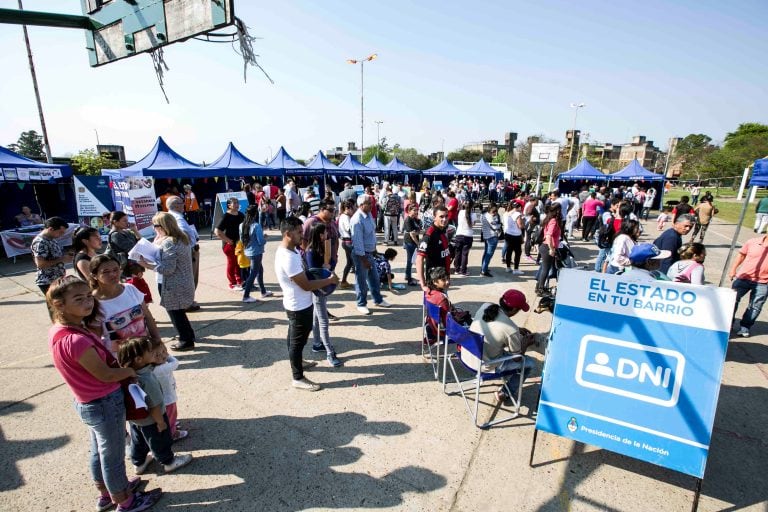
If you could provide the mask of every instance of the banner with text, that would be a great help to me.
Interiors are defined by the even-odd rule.
[[[705,470],[736,293],[729,289],[661,281],[641,281],[636,278],[565,269],[560,273],[551,337],[542,383],[542,392],[536,428],[701,478]]]
[[[112,178],[113,186],[112,191],[115,206],[115,210],[124,211],[129,217],[129,222],[135,225],[143,237],[153,238],[154,234],[152,218],[157,212],[157,200],[155,196],[153,178],[151,177],[137,176],[135,177]]]
[[[110,226],[102,214],[110,212],[114,209],[114,205],[110,186],[110,179],[105,176],[73,176],[78,218],[80,224],[92,227],[98,229],[103,238],[107,236]]]

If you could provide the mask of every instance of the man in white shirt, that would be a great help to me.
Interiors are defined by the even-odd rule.
[[[283,239],[275,254],[275,272],[283,294],[283,304],[289,323],[287,339],[289,360],[292,372],[292,386],[298,389],[309,391],[318,391],[321,387],[304,377],[303,371],[316,365],[315,361],[304,361],[302,354],[313,326],[313,308],[312,291],[331,285],[338,285],[339,279],[335,274],[325,279],[309,280],[306,274],[305,265],[296,249],[301,244],[303,228],[301,220],[293,216],[282,221],[280,228]]]

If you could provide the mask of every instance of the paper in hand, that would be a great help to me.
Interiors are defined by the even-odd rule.
[[[140,261],[140,257],[142,257],[149,263],[156,264],[160,256],[160,249],[146,239],[140,239],[128,253],[128,258],[135,261]]]
[[[147,405],[145,399],[147,395],[141,388],[138,384],[133,383],[128,386],[128,390],[130,394],[134,401],[136,408],[142,408],[147,409]]]

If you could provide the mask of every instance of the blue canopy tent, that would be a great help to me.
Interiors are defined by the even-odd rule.
[[[636,158],[632,162],[619,171],[607,176],[610,181],[618,180],[623,181],[665,181],[666,179],[663,175],[654,173],[641,166]]]
[[[319,151],[306,166],[306,170],[311,170],[313,176],[321,175],[323,184],[323,195],[325,192],[325,185],[327,175],[332,175],[333,181],[336,182],[336,177],[331,174],[339,168],[327,158],[322,151]]]
[[[338,166],[340,170],[348,171],[351,173],[346,175],[364,176],[375,177],[379,177],[379,171],[367,167],[363,164],[352,154],[348,154],[342,162]]]
[[[276,154],[266,167],[273,172],[278,172],[281,176],[286,174],[295,175],[310,175],[315,174],[315,171],[310,171],[304,166],[295,161],[286,151],[282,145]]]
[[[373,169],[380,173],[386,174],[390,173],[390,171],[387,166],[387,165],[383,163],[374,155],[369,162],[365,165],[371,169]]]
[[[251,160],[245,156],[230,142],[225,151],[220,157],[206,167],[216,168],[224,175],[233,177],[250,176],[271,176],[282,175],[268,168],[264,165]]]
[[[102,175],[113,177],[140,176],[148,176],[156,178],[180,179],[187,178],[204,178],[222,176],[224,171],[214,166],[204,167],[185,158],[169,147],[162,137],[158,137],[155,145],[147,155],[133,165],[120,169],[102,169]]]
[[[760,186],[768,186],[768,158],[764,158],[755,161],[752,176],[749,183],[749,187]]]
[[[429,169],[422,171],[423,175],[428,176],[455,176],[460,174],[462,172],[445,159],[435,166]]]
[[[15,217],[24,205],[34,209],[36,203],[38,212],[45,217],[58,215],[72,221],[77,218],[74,192],[69,183],[72,172],[71,166],[45,163],[27,158],[0,145],[0,200],[3,204],[2,225],[7,228],[15,225]]]
[[[390,174],[419,174],[422,172],[412,168],[405,164],[400,160],[396,156],[385,166]]]
[[[586,183],[608,182],[609,177],[592,166],[586,159],[582,159],[575,167],[558,175],[555,186],[561,193],[567,193],[573,190],[577,190]]]
[[[492,177],[496,178],[501,179],[503,178],[503,172],[500,172],[492,167],[482,158],[468,169],[464,170],[462,173],[468,176]]]

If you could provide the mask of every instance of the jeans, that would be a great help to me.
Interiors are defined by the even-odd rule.
[[[128,486],[125,464],[125,424],[126,418],[124,401],[121,388],[102,398],[86,403],[75,402],[75,407],[83,423],[89,428],[90,446],[90,469],[93,480],[98,484],[104,484],[109,492],[113,496],[127,490]]]
[[[327,307],[327,296],[320,296],[313,294],[313,305],[314,307],[312,333],[313,333],[313,346],[317,347],[324,346],[326,353],[329,356],[335,353],[334,348],[330,340],[329,333],[329,319]]]
[[[243,286],[244,292],[243,299],[248,298],[254,283],[257,280],[262,296],[266,291],[263,278],[263,266],[262,262],[263,258],[263,254],[260,254],[250,257],[251,262],[250,271],[246,280]]]
[[[398,230],[398,216],[384,215],[384,241],[388,244],[392,240],[396,245],[398,242],[399,235]]]
[[[473,239],[471,236],[457,235],[454,239],[455,249],[454,268],[457,273],[467,273],[468,257],[473,243]]]
[[[346,256],[346,263],[343,270],[342,282],[346,282],[350,271],[353,267],[354,263],[352,255],[352,251],[353,249],[351,243],[346,243],[342,240],[341,244]]]
[[[375,304],[380,304],[383,300],[380,291],[380,280],[379,273],[372,255],[368,254],[364,256],[360,256],[353,254],[356,275],[355,284],[357,307],[365,307],[367,303],[367,295],[369,288]],[[367,259],[370,268],[366,269],[363,263],[363,258]]]
[[[413,261],[413,256],[417,248],[416,244],[404,242],[404,246],[406,251],[406,262],[405,277],[407,283],[412,279]],[[407,237],[411,235],[406,234]]]
[[[535,367],[534,360],[531,358],[526,358],[524,366],[521,373],[520,360],[507,360],[498,365],[495,371],[498,373],[512,371],[511,375],[505,376],[505,382],[515,396],[516,398],[521,379],[524,381],[526,377]]]
[[[226,257],[226,274],[230,287],[242,284],[242,280],[239,274],[239,267],[237,261],[237,257],[235,254],[235,244],[223,244],[222,250]]]
[[[498,237],[492,237],[485,240],[485,247],[481,265],[481,273],[487,273],[492,258],[497,246],[498,242]]]
[[[737,293],[734,314],[742,297],[748,293],[750,294],[749,303],[747,308],[744,313],[740,322],[740,326],[748,329],[752,327],[760,313],[768,295],[768,284],[763,284],[742,278],[733,280],[732,287]]]
[[[520,262],[522,249],[522,235],[513,235],[505,234],[504,258],[506,267],[510,269],[512,262],[512,255],[514,252],[514,269],[517,270]]]
[[[175,456],[172,447],[173,441],[167,414],[164,414],[163,417],[167,427],[163,432],[158,431],[156,422],[146,426],[139,426],[131,422],[130,424],[131,446],[131,459],[133,464],[137,466],[144,463],[150,450],[157,461],[161,464],[166,465],[171,463]]]
[[[289,361],[291,366],[292,376],[293,380],[299,380],[303,378],[303,350],[313,326],[313,305],[302,310],[296,311],[286,310],[289,325],[287,338],[287,342]]]
[[[595,264],[594,271],[597,272],[602,273],[603,265],[606,259],[607,259],[608,249],[600,248],[598,254]]]
[[[182,344],[194,344],[195,340],[195,334],[186,313],[184,309],[178,310],[168,310],[169,317],[174,327],[177,331],[179,336],[179,342]]]
[[[547,286],[550,274],[555,264],[555,256],[550,255],[549,247],[546,243],[542,243],[539,247],[539,254],[541,258],[541,264],[537,281],[536,290],[537,293],[542,293],[548,288]]]

